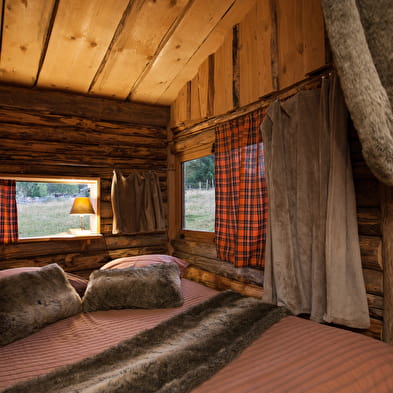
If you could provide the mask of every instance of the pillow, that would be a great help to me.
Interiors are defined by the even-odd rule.
[[[63,270],[56,264],[52,264],[32,271],[24,271],[6,276],[0,278],[0,345],[5,345],[30,334],[46,325],[75,314],[81,311],[81,299],[74,289],[67,280]]]
[[[88,312],[98,310],[103,310],[133,308],[143,308],[148,309],[177,307],[183,305],[183,298],[178,266],[174,263],[167,263],[163,264],[155,264],[143,267],[120,269],[96,270],[90,276],[88,286],[82,301],[83,311]]]
[[[80,296],[81,297],[83,296],[85,291],[87,287],[88,280],[85,279],[77,275],[70,273],[65,272],[66,277],[71,285],[73,286]],[[0,278],[3,277],[16,274],[21,272],[32,271],[36,271],[40,269],[40,267],[18,267],[20,268],[15,268],[0,270]]]
[[[182,277],[188,265],[186,261],[169,255],[159,254],[151,254],[149,255],[142,255],[130,257],[126,257],[115,259],[107,263],[100,268],[100,270],[113,269],[120,269],[132,267],[142,267],[147,266],[153,264],[172,263],[176,263],[178,266]]]

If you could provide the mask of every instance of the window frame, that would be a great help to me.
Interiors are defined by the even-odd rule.
[[[177,155],[177,163],[176,167],[177,171],[177,177],[179,186],[177,187],[178,191],[176,198],[178,202],[177,206],[178,220],[177,219],[178,227],[178,236],[183,239],[188,239],[196,241],[209,242],[214,242],[215,236],[215,232],[202,231],[185,229],[183,228],[184,208],[184,195],[183,162],[189,161],[208,156],[214,154],[213,148],[214,144],[210,143],[205,145],[197,150],[186,150]]]
[[[90,195],[91,201],[96,213],[94,216],[96,217],[93,227],[96,230],[90,234],[85,234],[81,235],[75,234],[71,234],[64,236],[43,236],[18,238],[17,243],[26,243],[31,242],[55,240],[90,239],[102,237],[100,223],[101,223],[100,204],[100,195],[101,185],[99,177],[81,177],[81,178],[73,176],[55,176],[51,175],[47,176],[29,175],[10,175],[0,174],[0,179],[14,180],[17,182],[27,182],[58,183],[93,184],[96,186],[91,188],[92,194]]]

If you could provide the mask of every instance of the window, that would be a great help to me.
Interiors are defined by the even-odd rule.
[[[182,228],[186,230],[214,232],[215,222],[215,194],[214,171],[214,156],[210,155],[188,161],[182,162],[183,184],[183,207]]]
[[[99,210],[98,201],[99,179],[82,179],[46,178],[25,178],[13,178],[16,183],[16,195],[18,230],[18,238],[23,239],[36,238],[86,236],[97,234],[99,233]],[[78,214],[70,214],[74,200],[79,197],[87,197],[91,204],[95,214],[82,215]]]

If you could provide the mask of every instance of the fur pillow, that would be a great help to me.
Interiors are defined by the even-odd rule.
[[[142,267],[154,264],[171,263],[175,263],[178,265],[181,276],[183,276],[185,271],[188,266],[187,262],[179,258],[172,256],[164,254],[148,254],[144,255],[141,255],[129,257],[124,257],[115,259],[107,263],[100,268],[100,270],[113,269],[122,269],[132,267]]]
[[[88,280],[84,279],[84,278],[72,273],[65,272],[66,277],[71,285],[72,285],[81,297],[83,296],[88,284]],[[20,267],[18,268],[12,268],[8,269],[0,270],[0,278],[3,277],[12,275],[28,271],[36,271],[40,269],[40,267]]]
[[[83,311],[88,312],[98,310],[103,310],[133,308],[143,308],[148,309],[177,307],[183,305],[183,298],[178,266],[174,263],[166,263],[135,268],[100,270],[94,271],[90,276],[89,283],[82,302],[83,307]]]
[[[34,271],[27,271],[3,277],[0,278],[0,345],[5,345],[30,334],[46,325],[75,314],[81,311],[81,300],[75,289],[71,286],[66,277],[63,270],[56,264],[51,264]]]

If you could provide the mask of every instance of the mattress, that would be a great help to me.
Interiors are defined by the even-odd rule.
[[[174,308],[149,310],[143,309],[135,309],[102,311],[87,313],[82,313],[54,323],[31,335],[0,348],[0,390],[17,382],[25,380],[38,375],[44,374],[60,366],[78,361],[98,353],[125,339],[133,336],[144,329],[152,328],[160,322],[173,316],[207,299],[218,292],[186,279],[182,279],[182,286],[184,298],[184,303],[182,307]]]
[[[393,392],[393,348],[386,344],[359,334],[319,324],[290,315],[272,326],[238,357],[209,380],[193,390],[193,393],[282,393],[286,392],[297,393],[313,392],[318,393],[344,392],[349,393],[383,393]],[[218,292],[183,278],[182,283],[185,299],[184,306],[174,309],[148,310],[123,310],[88,313],[75,316],[48,326],[30,336],[0,348],[0,390],[14,383],[48,372],[61,365],[71,363],[95,354],[160,322],[212,296]]]

